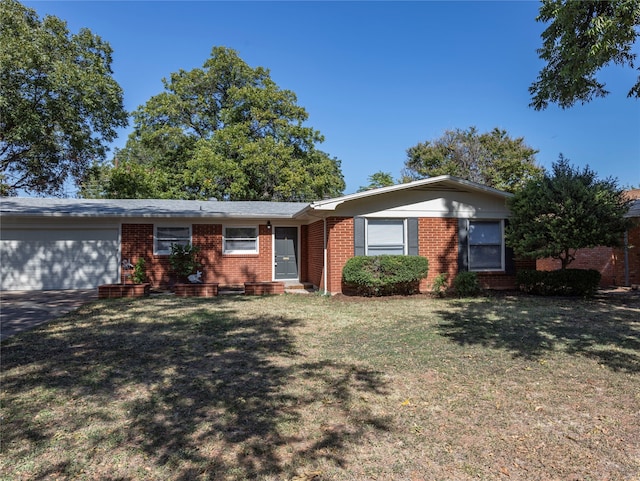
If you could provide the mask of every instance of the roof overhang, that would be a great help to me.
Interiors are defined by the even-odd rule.
[[[63,199],[25,198],[3,198],[0,202],[0,212],[3,217],[40,218],[44,217],[57,218],[63,217],[68,218],[184,218],[221,219],[294,219],[298,213],[307,207],[308,203],[250,202],[236,202],[197,200],[121,199]]]
[[[483,193],[506,199],[513,196],[513,194],[452,176],[444,175],[401,184],[379,188],[330,199],[313,202],[307,210],[320,211],[334,211],[340,206],[349,202],[373,197],[391,195],[403,191],[439,191]]]

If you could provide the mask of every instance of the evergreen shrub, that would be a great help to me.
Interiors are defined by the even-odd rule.
[[[547,296],[573,296],[590,297],[594,295],[598,288],[601,279],[601,275],[597,270],[591,269],[561,269],[553,271],[521,270],[517,274],[517,283],[521,291],[532,294]]]
[[[346,285],[354,289],[358,295],[367,296],[408,295],[419,292],[419,281],[428,275],[428,260],[420,256],[388,255],[380,256],[356,256],[348,260],[343,269],[343,280]]]
[[[464,271],[458,273],[453,280],[452,287],[458,297],[469,297],[479,295],[482,289],[476,272]]]

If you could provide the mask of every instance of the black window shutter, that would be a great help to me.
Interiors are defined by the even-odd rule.
[[[505,244],[505,273],[509,275],[516,275],[515,254],[513,249]],[[508,219],[505,219],[504,224],[505,230],[508,225],[509,221]]]
[[[408,255],[419,255],[419,243],[418,222],[418,218],[408,218],[407,221],[408,248]]]
[[[468,250],[468,220],[460,218],[458,221],[458,249],[459,247],[458,256],[458,272],[469,271]]]
[[[359,256],[365,255],[365,217],[354,217],[354,255]]]

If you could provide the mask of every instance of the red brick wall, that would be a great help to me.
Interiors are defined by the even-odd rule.
[[[419,237],[419,255],[426,257],[429,263],[429,270],[428,277],[421,282],[420,289],[423,292],[430,291],[434,280],[439,274],[446,273],[450,283],[458,272],[458,218],[420,218],[418,227]]]
[[[166,266],[158,264],[154,258],[153,251],[154,231],[153,224],[122,224],[121,229],[121,261],[126,259],[132,264],[136,263],[141,256],[145,259],[145,269],[150,282],[155,286],[162,277]],[[125,278],[125,274],[132,274],[121,269],[121,282],[131,282]]]
[[[634,226],[628,231],[628,243],[629,247],[628,251],[629,271],[629,283],[632,285],[640,285],[640,219],[636,219]],[[624,265],[622,267],[623,271],[622,274],[616,274],[624,283]],[[622,263],[624,264],[624,251],[621,254]]]
[[[225,286],[234,286],[241,285],[245,282],[254,282],[273,281],[272,231],[266,225],[259,225],[259,254],[233,255],[221,255],[220,259],[217,265],[213,267],[215,280],[213,281]],[[217,252],[222,252],[222,232],[220,235],[220,246]]]
[[[272,281],[272,231],[265,225],[259,225],[259,254],[247,255],[222,255],[222,226],[218,224],[193,224],[192,229],[192,242],[201,248],[199,260],[203,266],[203,282],[216,282],[223,286],[240,285],[246,282]],[[448,273],[450,282],[458,271],[458,242],[457,219],[431,218],[419,218],[419,254],[429,259],[429,274],[427,279],[422,281],[420,288],[422,292],[430,290],[434,279],[439,273]],[[153,254],[153,224],[122,224],[122,257],[135,263],[139,256],[144,256],[147,262],[147,274],[153,286],[168,286],[172,281],[167,255],[159,256]],[[342,292],[342,270],[347,260],[353,256],[353,218],[331,217],[327,219],[328,280],[327,290],[334,293]],[[300,279],[324,289],[324,264],[323,221],[319,220],[307,226],[302,226],[300,233]],[[502,273],[479,273],[481,281],[486,288],[503,289],[515,287],[515,278]],[[533,264],[519,263],[518,268],[533,268]],[[640,249],[640,238],[633,242],[639,247],[635,252],[637,256]],[[640,269],[636,268],[636,275],[640,274]]]
[[[271,281],[273,261],[272,256],[272,237],[271,232],[266,225],[259,225],[259,254],[245,255],[222,255],[222,226],[218,224],[192,224],[192,244],[201,247],[198,260],[202,264],[203,282],[218,283],[223,286],[240,285],[246,282]],[[122,224],[122,258],[127,259],[134,264],[140,256],[144,256],[146,261],[146,272],[150,282],[154,286],[165,287],[174,281],[171,274],[167,255],[153,255],[154,231],[154,224]]]
[[[323,269],[324,263],[324,222],[321,219],[307,226],[307,244],[308,254],[306,258],[307,272],[307,276],[303,279],[320,288],[324,288],[324,273]]]
[[[222,248],[222,226],[217,224],[194,224],[192,227],[192,242],[194,246],[198,246],[201,249],[199,253],[198,260],[202,266],[199,270],[202,270],[202,281],[205,283],[220,283],[217,279],[216,270],[220,263]]]
[[[326,219],[327,225],[327,291],[333,293],[339,293],[343,291],[342,278],[342,270],[348,259],[354,256],[354,222],[352,217],[330,217]]]
[[[600,284],[602,287],[621,286],[625,285],[625,255],[624,248],[600,247],[585,249],[579,249],[575,254],[576,259],[569,264],[569,268],[580,269],[594,269],[599,271],[602,276]],[[640,224],[629,230],[628,236],[629,284],[640,284]],[[561,267],[560,261],[549,258],[537,260],[536,264],[537,270],[555,270]]]
[[[428,292],[431,288],[435,277],[442,273],[447,273],[450,283],[458,272],[458,218],[419,218],[419,255],[426,257],[429,262],[429,270],[428,277],[420,283],[420,292]],[[342,269],[349,258],[353,257],[353,218],[328,218],[328,257],[329,271],[328,288],[329,292],[343,292],[342,277]],[[515,275],[509,275],[503,272],[483,272],[478,274],[482,287],[489,289],[515,289]],[[529,268],[533,269],[536,265],[530,261],[519,260],[515,263],[517,269]]]
[[[617,285],[616,278],[617,264],[625,262],[623,257],[619,258],[613,248],[609,247],[594,247],[596,248],[581,249],[576,252],[576,259],[567,266],[573,269],[594,269],[599,271],[602,276],[600,286],[606,286]],[[536,265],[537,269],[545,271],[556,270],[561,268],[561,261],[556,259],[547,258],[537,260]]]

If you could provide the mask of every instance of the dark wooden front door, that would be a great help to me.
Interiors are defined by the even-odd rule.
[[[297,227],[275,227],[275,279],[298,279],[298,264],[297,260],[298,242],[298,234]]]

